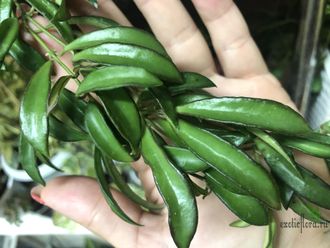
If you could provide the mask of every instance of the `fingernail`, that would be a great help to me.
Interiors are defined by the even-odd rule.
[[[42,200],[41,196],[41,192],[43,188],[42,186],[37,186],[33,188],[32,187],[31,193],[30,193],[33,200],[34,200],[39,203],[43,205],[45,204],[44,200]]]

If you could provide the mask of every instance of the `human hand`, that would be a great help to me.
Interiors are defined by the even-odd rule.
[[[192,0],[209,31],[214,47],[223,70],[224,76],[219,74],[205,40],[181,4],[179,0],[134,0],[148,21],[154,33],[164,46],[176,64],[181,70],[198,72],[210,78],[219,87],[209,90],[214,94],[220,96],[244,96],[264,98],[276,100],[295,108],[292,102],[275,77],[270,74],[258,49],[250,35],[244,19],[232,0]],[[161,215],[155,215],[143,211],[117,191],[113,190],[114,195],[123,209],[131,218],[144,225],[143,227],[132,226],[124,222],[113,213],[103,198],[96,181],[90,178],[82,177],[59,177],[47,183],[46,187],[33,188],[32,194],[40,196],[44,204],[58,211],[81,224],[102,237],[117,247],[175,247],[169,232],[166,211]],[[199,214],[199,226],[190,247],[198,247],[202,246],[211,247],[261,247],[265,233],[265,227],[257,227],[253,226],[243,229],[229,227],[229,223],[237,219],[213,194],[203,199],[198,198]],[[322,229],[306,229],[301,235],[298,229],[281,229],[279,233],[278,247],[313,246],[326,247],[326,239]],[[158,203],[163,202],[154,184],[151,171],[141,160],[133,164],[140,178],[149,200]],[[111,1],[99,0],[99,9],[95,14],[104,15],[115,20],[124,25],[130,25],[125,17]],[[81,6],[79,14],[93,14],[90,6],[81,1],[70,1],[71,6]],[[283,221],[290,221],[294,217],[298,218],[292,211],[281,212],[278,218]],[[317,166],[318,171],[310,167],[316,174],[323,175],[327,174],[323,167]]]

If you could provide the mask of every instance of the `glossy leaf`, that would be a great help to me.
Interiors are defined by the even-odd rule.
[[[35,182],[42,185],[45,185],[45,182],[41,175],[39,170],[37,164],[35,153],[33,148],[26,139],[23,134],[20,135],[19,152],[19,160],[22,166],[22,167],[26,172],[33,180]]]
[[[133,158],[130,155],[118,140],[108,125],[104,117],[98,107],[95,104],[89,103],[86,112],[85,121],[88,132],[91,138],[94,143],[101,151],[112,159],[123,162],[132,162]]]
[[[6,19],[10,17],[13,3],[13,0],[0,0],[0,23]]]
[[[130,86],[137,87],[154,87],[162,85],[162,81],[144,69],[143,68],[127,66],[111,66],[91,72],[82,82],[79,86],[76,94],[79,95],[85,94],[92,91],[96,91],[109,90],[117,88]]]
[[[106,170],[114,182],[121,192],[131,200],[142,207],[152,211],[159,211],[163,209],[165,205],[160,205],[149,202],[138,195],[130,188],[128,184],[124,179],[116,167],[116,165],[109,160],[104,156],[103,157],[103,163],[106,169]]]
[[[100,185],[102,193],[108,204],[114,213],[119,217],[128,223],[140,226],[141,225],[134,221],[128,216],[125,213],[120,207],[113,196],[110,189],[109,184],[106,178],[106,175],[103,168],[101,153],[97,148],[95,148],[94,155],[94,168],[96,173],[97,179]]]
[[[281,156],[288,162],[287,164],[291,166],[291,172],[297,176],[298,177],[302,178],[294,163],[278,142],[268,134],[265,132],[255,128],[249,128],[249,131],[264,142],[268,144],[271,147]]]
[[[8,18],[0,23],[0,68],[1,66],[5,56],[16,39],[18,34],[18,28],[19,28],[18,24],[18,20],[15,18]]]
[[[52,89],[51,90],[49,98],[49,103],[48,112],[50,112],[54,109],[57,104],[61,94],[66,85],[69,81],[71,78],[71,76],[62,76],[56,81]]]
[[[237,220],[231,223],[230,224],[231,227],[243,228],[251,226],[250,224],[245,222],[245,221],[238,219],[240,220]]]
[[[326,223],[326,220],[322,218],[320,211],[320,210],[307,201],[297,196],[294,196],[291,202],[289,207],[296,213],[304,218],[314,222],[317,223]]]
[[[192,125],[184,121],[180,120],[178,126],[178,133],[181,138],[186,144],[189,149],[199,157],[208,163],[212,167],[230,178],[249,192],[253,196],[264,202],[273,208],[278,209],[280,208],[280,201],[277,189],[268,173],[259,165],[252,160],[243,152],[226,141],[207,131]]]
[[[73,16],[69,19],[67,21],[69,24],[74,25],[86,25],[95,27],[100,28],[105,28],[113,26],[117,26],[120,25],[116,22],[110,19],[104,17],[98,16],[91,16],[85,15],[87,16]]]
[[[174,241],[178,247],[188,247],[196,231],[197,223],[197,209],[195,199],[190,187],[185,178],[180,172],[167,158],[163,151],[156,142],[150,130],[146,128],[142,141],[142,154],[145,161],[151,168],[155,179],[156,185],[168,208],[170,230]]]
[[[164,149],[171,161],[181,170],[188,173],[194,173],[198,172],[203,171],[208,168],[209,168],[209,165],[195,156],[192,152],[187,149],[178,147],[170,146],[164,146]]]
[[[115,26],[95,31],[84,35],[78,38],[69,44],[64,48],[65,51],[74,50],[81,50],[92,47],[107,43],[115,43],[128,44],[137,46],[147,48],[156,52],[163,56],[168,57],[167,53],[159,41],[151,34],[143,30],[140,30],[136,28],[130,27],[119,26]]]
[[[222,185],[217,182],[213,178],[206,176],[206,181],[211,190],[230,210],[241,219],[250,224],[257,225],[267,225],[269,220],[268,211],[266,207],[259,201],[255,198],[251,196],[247,195],[236,194],[228,190]]]
[[[169,87],[169,91],[173,94],[177,94],[184,93],[189,90],[204,88],[213,87],[217,86],[211,81],[211,80],[204,76],[200,74],[192,72],[183,72],[182,74],[184,83],[180,85],[171,86]]]
[[[121,65],[141,67],[154,74],[160,78],[172,82],[181,83],[182,81],[181,75],[176,67],[171,60],[151,50],[141,47],[131,45],[115,43],[111,43],[109,44],[105,44],[90,48],[84,50],[74,55],[73,60],[75,62],[86,60],[98,63],[104,63],[114,65]]]
[[[35,150],[45,156],[48,156],[48,128],[47,113],[48,97],[50,89],[50,76],[52,65],[50,61],[44,64],[33,76],[27,86],[21,102],[20,115],[20,119],[21,129],[24,135]],[[36,100],[36,95],[38,96],[38,100]]]
[[[114,125],[122,136],[131,146],[132,152],[135,156],[139,155],[140,142],[141,140],[143,130],[142,129],[141,120],[139,112],[134,102],[129,94],[126,89],[120,88],[115,90],[99,92],[98,94],[104,106],[106,112]]]
[[[10,48],[9,53],[15,60],[19,65],[33,72],[36,72],[46,61],[39,52],[29,45],[23,41],[21,39],[17,38]]]
[[[59,120],[55,117],[51,115],[49,118],[49,135],[53,137],[60,141],[68,142],[72,142],[84,140],[89,140],[89,136],[87,134],[76,129],[71,128],[70,125],[67,125],[63,122]]]
[[[75,96],[75,94],[68,90],[64,88],[61,92],[60,96],[58,99],[58,106],[77,126],[78,127],[82,130],[86,131],[85,122],[85,114],[87,107],[87,103],[80,99]]]
[[[296,134],[310,132],[311,130],[303,117],[289,107],[277,102],[269,100],[238,97],[224,97],[220,98],[216,98],[197,101],[176,107],[178,113],[203,119],[218,121],[220,122],[260,128],[272,131],[290,134]]]

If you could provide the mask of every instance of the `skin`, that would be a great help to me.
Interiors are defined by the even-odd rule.
[[[198,72],[208,77],[220,87],[210,89],[212,94],[219,96],[246,96],[272,99],[286,104],[295,109],[294,105],[280,83],[268,70],[259,50],[251,37],[247,26],[240,12],[232,0],[196,0],[192,1],[203,20],[210,34],[217,56],[222,68],[223,74],[219,74],[214,61],[206,43],[187,12],[178,0],[135,0],[136,4],[146,18],[154,33],[164,46],[177,65],[182,70]],[[136,221],[145,226],[139,228],[128,224],[119,219],[110,209],[104,200],[96,181],[90,178],[66,176],[56,178],[48,182],[46,186],[32,189],[32,195],[40,197],[44,204],[76,221],[117,247],[175,247],[168,228],[166,212],[156,215],[144,212],[118,192],[113,190],[114,195],[125,212]],[[204,199],[198,198],[199,214],[199,223],[196,235],[191,243],[191,247],[222,247],[262,247],[266,228],[253,226],[241,229],[229,227],[229,224],[237,219],[213,194]],[[327,247],[330,241],[330,232],[326,233],[326,229],[304,229],[302,235],[299,229],[295,228],[288,229],[278,228],[277,247]],[[124,25],[130,25],[126,18],[110,0],[99,0],[100,7],[98,11],[94,10],[83,0],[69,1],[72,6],[82,6],[78,11],[75,7],[75,14],[92,14],[105,16],[111,18]],[[154,184],[150,169],[141,160],[133,164],[141,180],[149,200],[160,203],[162,200]],[[324,164],[319,160],[304,156],[300,158],[301,162],[329,183],[329,175]],[[291,211],[283,211],[276,215],[277,221],[291,221],[291,218],[299,218]],[[50,41],[49,46],[56,48]]]

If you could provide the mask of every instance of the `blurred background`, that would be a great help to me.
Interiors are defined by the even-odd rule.
[[[237,0],[236,2],[247,21],[251,32],[259,47],[270,69],[283,84],[300,110],[314,129],[318,129],[320,125],[330,120],[330,0]],[[63,216],[31,200],[29,190],[33,185],[30,179],[20,168],[17,155],[18,148],[19,128],[18,118],[19,104],[23,90],[30,77],[31,73],[15,63],[9,54],[5,59],[6,69],[0,71],[0,248],[29,247],[34,248],[43,247],[110,247],[78,225],[70,221]],[[53,155],[52,162],[63,169],[66,174],[76,174],[93,176],[93,169],[92,148],[87,144],[70,144],[60,143],[50,140]],[[134,25],[142,29],[151,30],[132,0],[113,0]],[[181,0],[184,5],[193,17],[212,49],[208,34],[190,0]],[[46,179],[60,175],[49,168],[41,164],[41,172]],[[139,184],[134,174],[127,170],[127,177],[133,182]]]

